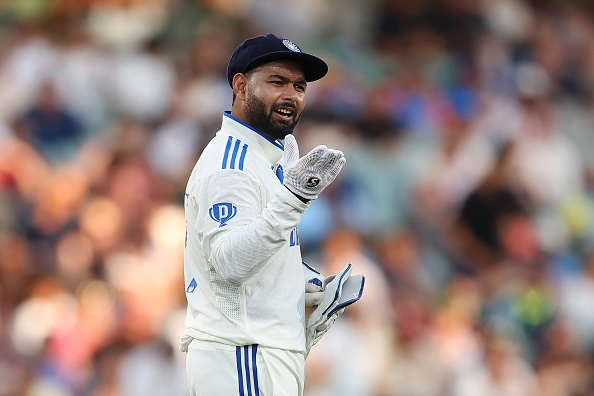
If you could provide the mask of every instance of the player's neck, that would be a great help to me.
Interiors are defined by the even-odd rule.
[[[231,110],[230,115],[239,120],[247,124],[249,124],[247,121],[245,114],[245,113],[241,107],[242,106],[233,106]]]
[[[277,139],[279,137],[274,137],[265,131],[259,128],[258,128],[248,121],[245,112],[241,106],[233,106],[230,115],[247,125],[248,125],[252,128],[258,131],[262,134],[266,136],[273,141]]]

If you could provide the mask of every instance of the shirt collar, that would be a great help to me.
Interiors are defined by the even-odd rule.
[[[251,143],[250,147],[257,148],[260,153],[273,165],[277,164],[282,157],[284,150],[284,144],[280,139],[274,140],[255,128],[231,115],[230,112],[225,111],[223,114],[222,128],[219,134],[230,134],[235,135],[249,144]]]

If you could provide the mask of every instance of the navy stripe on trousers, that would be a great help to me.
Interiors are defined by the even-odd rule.
[[[238,377],[238,386],[239,396],[260,396],[257,372],[257,364],[256,360],[258,344],[252,344],[254,345],[238,346],[236,348],[236,354]],[[249,348],[251,348],[251,360],[250,355]]]

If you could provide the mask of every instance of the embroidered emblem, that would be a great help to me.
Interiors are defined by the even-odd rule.
[[[294,52],[301,52],[300,48],[295,44],[289,40],[288,39],[284,39],[282,42],[287,48]]]
[[[209,214],[211,218],[215,221],[220,223],[220,227],[227,225],[227,222],[234,217],[237,213],[237,207],[229,203],[218,203],[214,205],[209,209]]]

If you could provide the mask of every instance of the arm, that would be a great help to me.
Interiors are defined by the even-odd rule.
[[[257,272],[284,246],[291,232],[299,223],[301,215],[308,207],[283,186],[279,184],[272,199],[262,208],[264,200],[264,187],[244,172],[232,170],[224,170],[215,173],[200,182],[196,197],[199,206],[197,222],[197,231],[202,233],[202,246],[209,260],[221,276],[230,283],[239,285],[250,279]]]
[[[291,134],[285,138],[285,169],[284,187],[279,185],[272,198],[261,208],[266,193],[258,182],[245,173],[237,170],[221,170],[210,175],[198,183],[199,221],[202,225],[202,244],[209,260],[222,277],[232,284],[238,285],[249,279],[282,248],[291,232],[299,223],[301,215],[307,209],[309,200],[316,199],[319,193],[335,179],[346,161],[342,152],[318,146],[300,159],[297,143]]]

